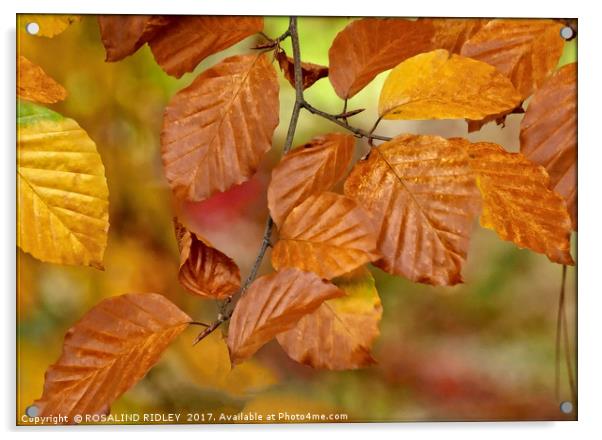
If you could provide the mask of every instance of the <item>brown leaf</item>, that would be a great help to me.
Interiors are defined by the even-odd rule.
[[[23,56],[18,56],[17,63],[17,96],[22,99],[47,104],[55,103],[64,100],[67,96],[66,90],[52,78],[45,73],[42,68],[33,63]]]
[[[228,48],[263,29],[263,17],[221,16],[179,16],[173,18],[168,28],[157,34],[149,43],[155,59],[165,72],[177,78],[181,77],[184,73],[191,72],[202,61],[209,56]]]
[[[461,49],[465,42],[471,38],[476,33],[489,21],[485,19],[471,19],[461,18],[457,19],[447,18],[427,18],[425,19],[419,19],[418,22],[431,22],[434,28],[434,34],[431,40],[431,49],[445,49],[452,53],[460,53]]]
[[[233,56],[224,60],[201,74],[186,88],[178,92],[171,100],[165,111],[161,136],[162,156],[166,177],[177,197],[197,201],[203,200],[217,192],[222,192],[249,179],[257,170],[262,156],[271,148],[273,132],[278,124],[279,113],[278,82],[275,69],[263,54]]]
[[[321,279],[315,274],[294,269],[285,269],[274,274],[263,276],[254,281],[248,290],[238,302],[231,319],[228,335],[228,345],[233,364],[239,363],[253,355],[258,349],[279,333],[290,329],[305,315],[314,311],[326,300],[344,295],[344,293],[334,285]]]
[[[320,79],[328,76],[328,67],[307,62],[301,62],[303,88],[304,90],[308,88]],[[282,50],[277,53],[276,57],[279,63],[280,68],[288,82],[295,88],[294,67],[294,62],[293,58],[287,56],[285,52]]]
[[[412,57],[401,63],[391,71],[382,87],[379,102],[379,115],[385,119],[449,119],[460,118],[479,119],[515,108],[520,102],[520,96],[509,80],[488,64],[468,58],[452,54],[445,50],[439,49]]]
[[[364,266],[333,281],[335,285],[345,292],[345,296],[325,301],[316,311],[303,317],[293,329],[277,335],[277,339],[282,347],[293,360],[313,367],[334,370],[354,369],[368,366],[375,362],[371,354],[372,343],[379,333],[378,325],[382,315],[382,305],[375,286],[374,278]]]
[[[472,120],[468,119],[466,120],[467,124],[468,132],[471,133],[479,130],[485,125],[490,122],[495,121],[496,125],[501,126],[505,126],[506,119],[509,115],[514,114],[521,114],[525,113],[521,101],[514,109],[485,117],[485,118],[478,120]]]
[[[139,381],[159,359],[172,340],[186,328],[192,319],[161,295],[150,293],[146,294],[128,294],[105,299],[90,310],[66,334],[63,346],[63,351],[59,360],[46,371],[43,396],[33,404],[39,409],[39,416],[68,416],[68,423],[73,423],[73,415],[100,414],[117,398]]]
[[[355,140],[354,136],[338,133],[330,133],[323,136],[318,136],[287,154],[273,170],[267,194],[270,213],[276,224],[280,226],[292,209],[308,197],[330,189],[343,177],[352,159]]]
[[[179,281],[186,289],[195,294],[203,297],[215,299],[223,299],[230,296],[240,288],[240,270],[233,260],[214,247],[202,237],[190,231],[174,217],[174,222],[180,255]]]
[[[523,99],[531,95],[543,82],[556,66],[564,48],[564,41],[560,35],[561,23],[552,20],[534,19],[530,20],[520,19],[498,19],[490,21],[462,46],[461,55],[491,64],[511,80]]]
[[[439,285],[451,285],[462,282],[461,267],[466,258],[473,219],[479,211],[480,199],[473,175],[470,169],[468,156],[465,150],[437,136],[401,135],[372,149],[368,158],[357,163],[345,183],[345,194],[353,198],[371,214],[378,231],[378,249],[384,257],[375,264],[390,273],[404,276],[413,281]]]
[[[561,68],[534,94],[521,125],[520,139],[521,145],[521,152],[530,160],[545,167],[550,177],[551,187],[566,200],[573,227],[576,231],[577,225],[577,182],[576,173],[577,145],[577,67],[575,62]]]
[[[376,249],[376,234],[370,218],[354,200],[341,195],[329,192],[325,192],[318,195],[311,196],[290,212],[280,230],[280,239],[274,247],[272,254],[272,264],[275,269],[286,267],[295,267],[302,270],[314,272],[323,278],[330,279],[351,271],[364,264],[378,259],[380,255]]]
[[[111,62],[118,61],[134,53],[143,45],[155,36],[160,31],[166,31],[165,27],[170,21],[170,17],[164,16],[140,15],[99,15],[98,20],[102,41],[106,51],[106,61]]]

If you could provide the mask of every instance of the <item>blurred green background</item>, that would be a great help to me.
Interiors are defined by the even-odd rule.
[[[351,421],[575,419],[575,414],[563,415],[558,402],[571,399],[563,363],[560,373],[560,396],[555,395],[555,325],[562,268],[541,255],[519,249],[476,225],[462,285],[450,288],[414,284],[373,269],[384,310],[380,336],[373,350],[379,364],[361,371],[341,372],[318,371],[292,362],[274,341],[266,346],[252,360],[228,373],[223,341],[217,333],[194,348],[190,345],[199,328],[187,329],[148,376],[111,406],[113,412],[175,412],[187,410],[235,413],[239,410],[348,413]],[[37,64],[67,89],[69,98],[51,108],[77,121],[96,143],[104,163],[110,191],[110,229],[104,272],[89,268],[60,266],[40,262],[18,250],[18,415],[42,393],[44,370],[59,357],[64,332],[100,299],[129,292],[161,292],[196,319],[210,321],[216,315],[216,304],[189,295],[177,283],[178,254],[171,221],[175,213],[238,262],[244,276],[249,270],[259,245],[267,212],[265,192],[271,168],[277,163],[294,100],[294,91],[281,74],[280,123],[261,170],[249,182],[201,203],[181,203],[174,200],[163,176],[159,140],[163,110],[172,95],[192,81],[202,71],[227,56],[249,50],[261,37],[253,37],[202,62],[195,71],[176,80],[160,70],[147,46],[119,63],[106,63],[95,16],[87,16],[53,39],[30,36],[21,30],[28,16],[20,16],[17,51]],[[299,18],[302,59],[327,66],[329,45],[349,18]],[[377,132],[391,136],[405,132],[467,137],[466,122],[458,120],[444,121],[382,121]],[[368,109],[350,120],[354,125],[369,129],[376,118],[377,96],[387,73],[382,74],[349,102],[349,109]],[[511,115],[504,128],[489,124],[468,139],[496,141],[511,151],[518,151],[518,130],[522,115]],[[343,104],[325,78],[306,91],[306,100],[322,110],[339,113]],[[342,129],[303,111],[294,141],[298,145],[319,134]],[[569,268],[567,286],[569,327],[573,362],[575,358],[575,268]],[[264,33],[276,38],[289,25],[287,17],[267,17]],[[576,60],[576,40],[568,43],[561,64]],[[358,158],[368,150],[364,140],[358,140]],[[269,254],[262,269],[269,271]],[[291,54],[289,41],[283,46]]]

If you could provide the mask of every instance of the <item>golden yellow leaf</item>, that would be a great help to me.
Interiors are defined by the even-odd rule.
[[[520,96],[508,79],[493,67],[485,63],[456,55],[452,55],[446,50],[441,49],[415,56],[406,60],[393,69],[385,81],[379,98],[379,115],[385,119],[404,119],[408,120],[429,119],[453,119],[457,118],[478,119],[515,108],[520,101]]]
[[[413,281],[439,285],[451,285],[462,282],[461,267],[466,258],[473,221],[479,211],[480,199],[473,174],[470,168],[468,154],[464,149],[438,136],[401,135],[372,149],[368,158],[357,163],[345,183],[345,194],[354,199],[370,213],[378,231],[377,246],[383,257],[374,264],[389,273],[404,276]]]
[[[334,370],[354,369],[364,367],[375,362],[371,354],[372,343],[379,333],[378,325],[382,315],[382,305],[375,286],[374,279],[368,269],[361,267],[332,281],[334,284],[347,294],[343,297],[327,300],[314,312],[303,317],[294,328],[277,336],[277,340],[290,357],[296,361],[313,367]]]
[[[20,98],[40,103],[51,104],[64,100],[67,96],[66,90],[52,78],[44,72],[42,68],[33,63],[23,56],[19,56],[17,60],[17,96]]]
[[[23,30],[30,23],[37,23],[39,27],[39,31],[34,35],[51,38],[63,32],[73,23],[81,21],[81,16],[77,15],[45,14],[27,14],[19,16],[20,26]]]
[[[102,268],[104,251],[107,243],[108,221],[108,190],[101,158],[94,143],[76,122],[50,110],[30,103],[20,102],[18,106],[17,147],[17,189],[18,197],[17,228],[17,245],[40,260],[54,263],[86,265]]]

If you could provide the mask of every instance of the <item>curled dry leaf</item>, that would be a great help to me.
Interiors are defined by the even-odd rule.
[[[343,177],[352,159],[355,140],[354,136],[338,133],[332,133],[322,136],[318,136],[287,154],[273,170],[271,180],[267,190],[268,206],[272,217],[277,225],[281,225],[290,211],[308,197],[330,189]]]
[[[449,141],[465,147],[470,154],[470,164],[477,177],[477,183],[483,199],[483,210],[481,216],[481,226],[494,230],[502,239],[513,242],[520,247],[529,249],[547,255],[551,261],[562,264],[574,264],[570,252],[571,223],[564,200],[557,194],[548,188],[549,178],[544,168],[531,162],[521,154],[508,152],[496,144],[483,142],[472,144],[464,139],[458,138]]]
[[[294,269],[284,269],[274,274],[263,276],[254,281],[248,290],[239,300],[231,318],[227,341],[233,365],[239,363],[253,355],[258,349],[279,333],[289,330],[305,315],[314,311],[326,300],[345,295],[342,291],[334,285],[321,279],[315,274]]]
[[[280,239],[272,250],[272,264],[276,270],[285,267],[295,267],[302,270],[314,272],[323,278],[330,279],[349,272],[366,263],[376,260],[380,257],[376,245],[376,232],[369,216],[353,199],[330,192],[325,192],[318,195],[311,196],[290,212],[280,230]]]
[[[577,209],[576,205],[577,193],[576,163],[577,155],[577,72],[576,63],[572,63],[561,68],[535,93],[530,103],[524,118],[521,123],[520,144],[521,152],[530,160],[545,167],[550,177],[551,187],[566,200],[573,227],[576,231],[577,225]]]
[[[42,68],[28,60],[26,57],[19,55],[17,61],[17,96],[20,98],[40,103],[51,104],[64,100],[67,96],[66,90],[52,78],[44,72]]]
[[[306,62],[301,62],[302,76],[303,88],[304,90],[313,85],[318,80],[328,76],[328,67]],[[294,67],[294,60],[290,57],[287,56],[285,52],[281,49],[276,55],[280,68],[288,82],[295,88]]]
[[[371,354],[372,343],[379,334],[378,326],[382,315],[382,305],[375,286],[374,278],[364,266],[333,281],[335,285],[345,292],[345,296],[325,301],[316,311],[303,317],[292,329],[277,336],[278,341],[282,347],[293,360],[317,368],[324,368],[332,370],[341,370],[362,368],[375,362]]]
[[[73,423],[73,415],[102,414],[112,402],[139,381],[159,359],[172,340],[184,330],[192,319],[161,295],[150,293],[146,294],[128,294],[103,300],[84,315],[81,320],[67,332],[59,360],[46,371],[43,396],[33,404],[39,409],[39,416],[68,416],[68,423]]]
[[[50,110],[30,103],[19,102],[17,125],[17,192],[18,196],[17,229],[17,243],[20,248],[43,261],[62,264],[88,265],[99,268],[103,267],[103,256],[107,241],[108,224],[108,189],[102,162],[94,143],[76,122]]]
[[[437,136],[401,135],[372,149],[368,158],[357,163],[345,183],[345,194],[354,199],[371,214],[378,231],[378,248],[383,258],[374,264],[387,272],[404,276],[413,281],[439,285],[452,285],[462,281],[461,268],[466,258],[473,221],[479,210],[480,198],[469,163],[468,155],[464,149]]]
[[[404,61],[391,71],[382,88],[379,101],[379,115],[385,119],[451,119],[458,118],[479,119],[515,108],[520,103],[520,96],[508,78],[497,72],[495,68],[485,63],[456,55],[451,55],[447,50],[439,49],[434,51],[418,55]]]
[[[36,23],[39,27],[39,31],[34,35],[38,37],[44,37],[51,38],[63,32],[72,24],[80,21],[82,16],[76,15],[46,14],[26,14],[18,17],[22,28],[26,31],[26,26],[30,23]]]
[[[564,41],[560,34],[562,23],[552,20],[534,19],[530,20],[520,19],[498,19],[490,21],[484,26],[463,45],[461,55],[475,59],[492,65],[500,72],[511,80],[523,100],[532,94],[544,81],[557,65],[564,47]]]
[[[175,230],[180,256],[179,281],[186,289],[195,294],[204,297],[216,299],[223,299],[230,296],[240,288],[240,270],[234,261],[226,255],[214,247],[206,240],[189,230],[176,219],[174,219]]]
[[[226,59],[201,74],[186,88],[178,92],[171,100],[165,111],[161,136],[162,156],[166,177],[176,196],[185,199],[196,201],[204,200],[216,192],[222,192],[245,181],[255,173],[263,156],[271,147],[273,134],[279,119],[278,81],[275,69],[264,54],[234,56]]]
[[[134,53],[143,45],[154,37],[166,25],[170,22],[170,17],[164,16],[138,15],[99,15],[98,20],[102,41],[106,51],[106,61],[111,62],[118,61]]]
[[[155,59],[165,72],[177,78],[181,77],[184,73],[190,72],[202,61],[209,56],[225,49],[262,30],[264,22],[262,17],[212,16],[180,16],[172,18],[169,25],[148,42],[150,46]]]

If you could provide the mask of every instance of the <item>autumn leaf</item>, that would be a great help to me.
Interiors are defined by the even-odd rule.
[[[278,83],[276,71],[264,54],[234,56],[224,60],[201,74],[186,88],[178,92],[172,99],[165,111],[161,136],[162,156],[166,177],[176,196],[185,199],[196,201],[204,200],[216,192],[222,192],[249,179],[257,170],[262,157],[271,147],[273,133],[279,121]]]
[[[532,163],[521,154],[507,152],[497,144],[482,142],[472,144],[463,138],[456,138],[449,141],[467,149],[470,156],[470,164],[477,177],[477,183],[483,199],[483,210],[481,216],[481,226],[494,230],[502,239],[514,242],[519,247],[528,249],[547,255],[551,261],[562,264],[574,264],[570,254],[570,243],[571,225],[564,201],[560,196],[548,188],[549,178],[544,168]]]
[[[233,365],[237,364],[253,355],[258,349],[279,333],[291,329],[301,317],[316,310],[325,300],[344,295],[342,291],[332,284],[321,279],[315,274],[294,269],[284,269],[274,274],[263,276],[254,281],[248,290],[239,300],[231,318],[227,341]]]
[[[99,15],[98,20],[102,41],[106,51],[106,61],[111,62],[118,61],[134,53],[143,45],[151,39],[170,22],[171,18],[166,16],[138,15]]]
[[[375,286],[374,278],[364,266],[334,280],[334,284],[347,294],[343,297],[327,300],[314,312],[303,317],[294,328],[277,336],[278,341],[282,347],[293,360],[313,367],[334,370],[354,369],[368,366],[374,362],[371,352],[372,343],[379,334],[378,325],[382,315],[382,305]]]
[[[72,24],[81,20],[81,16],[75,15],[47,14],[26,14],[19,17],[20,24],[22,29],[26,30],[26,26],[31,23],[35,23],[39,26],[39,30],[34,36],[43,37],[51,38],[63,32]]]
[[[59,360],[46,371],[43,396],[33,404],[39,409],[38,416],[68,416],[68,423],[72,423],[74,415],[97,414],[103,412],[117,398],[144,377],[149,370],[158,360],[171,341],[187,327],[191,319],[163,296],[153,293],[143,294],[127,294],[103,300],[89,311],[67,332]]]
[[[377,246],[383,257],[374,264],[389,273],[404,276],[413,281],[439,285],[451,285],[462,282],[461,267],[466,258],[473,219],[479,211],[480,198],[469,163],[468,155],[464,149],[437,136],[401,135],[372,149],[368,158],[357,163],[345,183],[345,194],[354,199],[371,214],[378,231]]]
[[[550,177],[550,183],[552,188],[566,200],[572,223],[573,229],[577,229],[577,181],[576,177],[577,143],[577,71],[576,62],[564,66],[545,82],[543,86],[537,90],[530,102],[526,113],[521,123],[520,141],[522,153],[530,160],[545,167]]]
[[[318,80],[328,76],[328,67],[306,62],[301,62],[302,76],[303,88],[304,90],[314,84]],[[288,82],[295,88],[294,64],[294,60],[290,57],[287,56],[285,52],[281,49],[276,55],[280,68]]]
[[[484,26],[463,45],[461,55],[475,59],[492,65],[500,72],[511,80],[523,100],[532,94],[555,68],[562,53],[565,44],[559,32],[563,25],[559,21],[539,19],[497,19],[490,21]]]
[[[272,250],[272,265],[277,270],[284,267],[295,267],[302,270],[314,272],[323,278],[330,279],[351,271],[365,263],[377,260],[380,256],[376,248],[376,232],[367,213],[352,199],[335,193],[325,192],[309,197],[289,213],[280,230],[280,239]]]
[[[491,115],[479,120],[472,120],[468,119],[466,120],[467,124],[468,132],[471,133],[479,130],[485,125],[490,122],[495,122],[496,125],[504,127],[506,122],[507,117],[512,114],[521,114],[525,113],[523,108],[523,104],[521,101],[515,108],[510,110],[506,110],[497,114]]]
[[[290,211],[308,197],[331,189],[344,175],[351,162],[355,141],[354,136],[338,133],[330,133],[323,136],[318,136],[287,154],[273,170],[271,180],[267,191],[268,205],[272,217],[277,225],[281,225]]]
[[[431,47],[425,51],[437,49],[445,49],[452,53],[460,53],[462,46],[468,40],[484,26],[489,20],[483,19],[461,18],[457,19],[451,18],[424,18],[416,20],[422,24],[430,23],[434,29],[434,33],[431,39]]]
[[[17,97],[31,101],[48,104],[55,103],[64,100],[67,96],[66,90],[52,78],[44,72],[42,68],[28,60],[26,57],[19,55],[17,61]]]
[[[87,265],[102,268],[103,256],[107,241],[108,221],[108,189],[101,158],[94,143],[76,122],[50,110],[30,103],[19,102],[17,125],[17,189],[18,199],[17,222],[17,245],[40,260],[53,263]]]
[[[458,118],[479,119],[514,108],[520,103],[520,97],[509,80],[488,64],[456,55],[451,55],[446,50],[441,49],[415,56],[399,64],[388,76],[381,91],[379,102],[379,115],[385,119],[451,119]]]
[[[180,78],[184,73],[191,72],[202,61],[209,56],[225,49],[241,41],[252,34],[262,31],[263,27],[263,17],[211,16],[179,16],[172,19],[169,25],[148,42],[156,61],[167,74]],[[234,84],[230,87],[237,88]]]
[[[217,299],[223,299],[230,296],[240,288],[240,270],[234,261],[226,255],[214,247],[202,237],[190,231],[174,217],[174,222],[180,257],[179,281],[189,291],[202,297]]]

